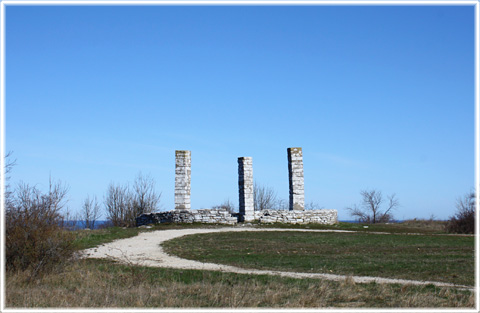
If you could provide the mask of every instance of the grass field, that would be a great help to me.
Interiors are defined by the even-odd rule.
[[[120,264],[104,260],[90,260],[72,259],[57,267],[54,271],[30,280],[28,272],[6,272],[6,304],[8,308],[45,308],[49,307],[88,308],[172,308],[248,308],[265,307],[288,308],[355,307],[395,308],[400,307],[419,307],[423,308],[452,307],[472,308],[475,304],[475,296],[473,292],[451,288],[439,288],[432,285],[418,286],[387,284],[357,284],[348,278],[340,282],[336,282],[317,279],[297,279],[263,275],[245,275],[207,271],[163,269]],[[172,225],[165,224],[146,229],[112,228],[88,231],[76,231],[76,248],[80,250],[121,238],[135,236],[138,232],[187,227],[224,227],[208,225]],[[451,237],[447,238],[464,238],[465,242],[458,247],[460,264],[464,263],[466,274],[459,273],[458,282],[463,281],[469,284],[473,278],[469,276],[472,271],[469,264],[474,260],[469,248],[472,237]],[[270,259],[282,261],[276,265],[287,266],[292,270],[307,269],[310,264],[289,264],[284,261],[308,250],[306,246],[316,243],[308,240],[302,250],[288,250],[289,244],[282,243],[282,253],[285,253],[285,258],[277,253]],[[417,228],[413,225],[378,225],[378,227],[369,227],[370,230],[389,229],[396,233],[408,233]],[[248,251],[244,258],[247,266],[266,267],[265,258],[258,259],[259,264],[253,265],[249,263],[252,252]],[[330,248],[345,249],[351,242],[332,239]],[[360,227],[364,229],[362,225],[342,223],[340,225],[326,226],[335,229],[352,229]],[[220,246],[234,238],[218,238],[210,242]],[[333,250],[330,254],[338,259],[332,258],[333,263],[341,263],[338,258],[346,253],[337,253]],[[368,233],[357,234],[355,245],[359,245]],[[388,242],[385,237],[377,237],[377,247],[385,240],[388,251]],[[252,241],[252,251],[262,252],[258,245]],[[324,225],[306,225],[305,228],[324,228]],[[443,242],[448,246],[458,246],[458,242]],[[222,254],[243,253],[233,250]],[[218,256],[215,262],[222,263],[222,258]],[[205,243],[203,239],[192,246]],[[437,229],[428,232],[433,233],[442,232]],[[192,239],[186,236],[178,239]],[[390,245],[390,251],[397,247]],[[308,258],[316,256],[308,253]],[[391,235],[396,238],[404,235]],[[301,238],[291,239],[298,242]],[[242,236],[247,233],[236,233]],[[455,272],[459,271],[455,264]],[[426,248],[429,242],[424,242]]]
[[[362,233],[277,232],[230,232],[192,235],[178,238],[163,243],[166,252],[185,258],[207,262],[227,264],[247,268],[269,269],[289,271],[331,273],[350,275],[373,276],[419,280],[439,281],[474,286],[474,237],[418,235],[385,235]]]
[[[437,288],[433,286],[404,286],[392,284],[356,284],[350,279],[340,282],[312,279],[294,279],[263,275],[244,275],[211,271],[179,270],[122,265],[103,260],[80,260],[67,265],[62,269],[38,279],[34,282],[26,283],[25,273],[8,274],[6,288],[6,303],[8,308],[17,307],[42,308],[50,307],[87,308],[91,307],[100,308],[172,308],[253,308],[257,307],[288,308],[358,307],[394,308],[399,307],[473,307],[475,302],[474,294],[468,291],[448,288]]]
[[[421,219],[412,219],[414,220],[409,220],[399,223],[386,223],[368,224],[356,223],[340,222],[333,225],[311,224],[285,224],[279,223],[256,225],[257,227],[266,228],[276,228],[315,229],[347,230],[363,232],[376,232],[399,233],[411,233],[434,234],[445,234],[445,229],[446,221],[441,221]]]
[[[148,232],[158,230],[189,228],[212,228],[225,227],[221,225],[210,225],[197,223],[185,224],[172,224],[166,223],[164,224],[156,225],[151,228],[138,228],[116,227],[111,227],[102,229],[90,230],[83,230],[83,229],[74,231],[76,238],[74,244],[76,249],[79,250],[90,248],[119,239],[129,238],[137,235],[141,232]]]
[[[440,234],[445,233],[444,228],[445,222],[440,221],[422,220],[412,220],[401,223],[389,224],[373,224],[369,225],[363,224],[341,222],[334,225],[311,224],[303,225],[282,224],[278,223],[274,224],[253,224],[252,227],[265,228],[327,229],[338,230],[348,230],[366,232],[412,233]],[[163,223],[155,226],[149,229],[141,228],[109,227],[109,228],[93,230],[79,230],[75,231],[76,235],[75,247],[80,250],[89,248],[118,239],[126,238],[135,236],[140,232],[167,229],[194,228],[216,228],[225,227],[225,225],[217,225],[196,223],[186,224]]]

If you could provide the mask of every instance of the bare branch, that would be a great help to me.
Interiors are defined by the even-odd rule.
[[[144,176],[140,173],[137,177],[131,190],[128,185],[122,186],[111,183],[104,198],[104,202],[107,213],[107,218],[111,221],[114,226],[135,226],[136,222],[136,217],[141,214],[155,211],[159,206],[161,195],[162,194],[155,191],[155,181],[149,176]]]
[[[134,211],[135,217],[143,213],[148,213],[156,211],[160,201],[161,193],[157,193],[155,190],[155,181],[149,176],[144,176],[140,173],[139,173],[134,183],[133,189],[134,195],[133,194],[134,207]]]
[[[216,206],[213,206],[214,209],[224,209],[228,211],[230,213],[238,213],[238,211],[233,203],[228,199],[221,204]]]
[[[5,186],[4,189],[5,203],[5,207],[7,210],[12,207],[13,203],[13,192],[11,189],[10,182],[9,184],[10,177],[9,175],[16,164],[16,159],[12,160],[12,156],[13,152],[11,152],[11,151],[6,154],[5,159],[5,164],[4,171],[0,173],[5,176],[4,182]]]
[[[475,223],[476,201],[476,197],[475,192],[469,192],[462,197],[457,199],[456,206],[457,211],[455,215],[450,218],[446,226],[447,232],[460,233],[475,233]]]
[[[368,223],[372,223],[387,222],[393,219],[391,211],[398,207],[399,203],[394,194],[387,197],[389,202],[387,208],[382,210],[383,198],[382,193],[377,190],[362,190],[360,193],[362,197],[361,209],[355,205],[353,208],[347,208],[350,212],[351,216],[356,218],[359,222]]]
[[[278,201],[275,191],[269,187],[263,186],[255,182],[254,185],[254,210],[257,211],[269,209],[275,209]]]
[[[82,218],[85,224],[85,228],[91,229],[95,229],[95,224],[98,219],[100,216],[100,206],[98,202],[96,195],[92,198],[91,199],[88,195],[87,197],[84,201],[82,208]]]

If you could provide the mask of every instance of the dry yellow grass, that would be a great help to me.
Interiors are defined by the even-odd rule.
[[[181,308],[204,307],[225,307],[229,308],[262,307],[292,308],[349,307],[474,307],[475,295],[470,292],[444,288],[372,284],[356,284],[349,278],[342,282],[335,282],[311,279],[305,280],[281,278],[270,276],[239,275],[224,273],[138,267],[114,264],[104,261],[83,260],[74,262],[59,272],[49,274],[32,282],[27,283],[28,273],[8,273],[6,288],[6,304],[8,308],[39,308],[52,307],[75,308],[107,308],[118,307],[157,308],[174,307]]]

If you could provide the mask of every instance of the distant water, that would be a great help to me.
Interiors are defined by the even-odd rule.
[[[83,229],[85,228],[85,221],[79,220],[69,220],[71,221],[66,221],[67,227],[74,230]],[[97,229],[107,227],[110,222],[111,221],[105,220],[98,220],[100,221],[95,221],[94,228],[95,229]]]

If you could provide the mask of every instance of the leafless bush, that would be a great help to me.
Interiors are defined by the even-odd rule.
[[[135,181],[132,190],[128,185],[122,186],[111,183],[104,198],[104,202],[107,214],[107,219],[115,226],[132,227],[136,225],[136,217],[141,214],[155,211],[159,206],[161,195],[162,194],[155,191],[155,181],[150,177],[139,174]]]
[[[476,201],[476,197],[474,192],[470,192],[465,195],[461,198],[457,199],[456,207],[457,211],[455,215],[450,218],[446,225],[447,232],[455,233],[459,233],[472,234],[475,232],[475,221]]]
[[[362,195],[362,202],[360,206],[355,205],[351,208],[347,208],[350,212],[351,216],[355,218],[362,223],[383,223],[388,222],[393,220],[392,211],[399,206],[399,202],[395,197],[395,193],[388,197],[388,202],[386,207],[382,208],[384,201],[383,197],[381,192],[377,190],[364,190],[359,193]]]
[[[82,220],[83,220],[85,224],[85,228],[94,229],[96,221],[100,218],[101,213],[100,212],[100,206],[98,202],[97,197],[95,196],[91,198],[88,195],[87,197],[84,201],[81,212],[82,216]]]
[[[11,203],[6,209],[5,215],[6,233],[5,239],[6,265],[7,270],[31,270],[31,277],[43,274],[64,261],[73,254],[72,235],[63,228],[64,220],[61,211],[65,205],[68,188],[60,182],[55,183],[50,181],[48,192],[44,193],[35,187],[22,183],[14,190]]]
[[[4,187],[5,207],[7,208],[11,206],[13,201],[13,193],[9,182],[10,178],[10,174],[13,168],[16,163],[16,159],[12,159],[13,152],[9,152],[5,155],[5,159],[4,170],[1,175],[5,175],[4,182]]]
[[[305,204],[305,210],[320,210],[324,208],[317,203],[312,201],[310,202]]]
[[[276,204],[275,209],[280,210],[285,210],[285,211],[289,210],[289,205],[290,205],[288,200],[282,199],[280,199],[276,201]]]
[[[233,203],[228,198],[227,200],[222,203],[222,204],[215,206],[212,207],[215,209],[224,209],[228,211],[228,212],[233,214],[234,213],[238,213],[238,211]]]
[[[137,177],[134,183],[132,201],[133,199],[133,208],[135,217],[143,213],[148,213],[156,211],[160,203],[161,193],[157,193],[155,190],[155,181],[149,176],[144,176],[140,173]]]
[[[254,194],[254,210],[259,211],[269,209],[273,209],[277,208],[278,201],[275,191],[269,187],[261,185],[256,182],[254,184],[253,196]]]
[[[107,219],[115,226],[128,226],[128,220],[132,217],[129,214],[129,208],[131,205],[131,195],[128,189],[128,186],[115,185],[114,183],[111,183],[108,188],[106,194],[104,198],[104,203],[106,210],[107,215]]]

